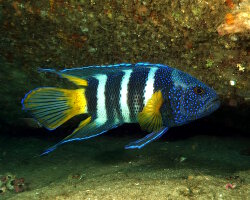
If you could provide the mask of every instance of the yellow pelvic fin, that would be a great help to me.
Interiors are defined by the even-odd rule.
[[[88,84],[87,80],[74,76],[70,75],[62,74],[60,72],[60,74],[62,77],[67,79],[75,84],[79,86],[88,86]]]
[[[23,103],[24,109],[29,110],[32,114],[36,120],[48,129],[52,130],[58,127],[68,120],[76,115],[85,113],[87,104],[85,96],[85,89],[80,89],[72,90],[56,88],[39,88],[32,91],[24,98]]]
[[[163,99],[161,91],[156,91],[148,101],[144,108],[143,109],[138,115],[138,121],[142,129],[147,131],[150,132],[157,131],[161,128],[163,123],[162,121],[162,117],[160,111],[160,109],[162,105],[164,100]]]

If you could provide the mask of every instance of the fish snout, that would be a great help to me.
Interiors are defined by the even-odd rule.
[[[206,103],[206,111],[211,112],[215,111],[216,110],[220,107],[220,101],[218,97],[215,98],[211,100]]]

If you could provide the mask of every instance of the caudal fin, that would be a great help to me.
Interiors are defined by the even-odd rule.
[[[34,118],[45,127],[50,130],[54,130],[68,120],[76,115],[85,113],[86,107],[85,88],[72,90],[49,87],[45,88],[38,88],[27,93],[22,101],[23,109],[30,111]]]

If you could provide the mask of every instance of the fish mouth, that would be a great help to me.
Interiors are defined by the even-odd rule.
[[[208,102],[206,106],[206,110],[209,111],[209,110],[213,111],[218,109],[220,105],[220,101],[217,97],[216,99],[211,100],[213,101]]]

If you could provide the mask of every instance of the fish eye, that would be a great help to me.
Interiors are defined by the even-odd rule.
[[[195,87],[193,90],[195,93],[196,94],[200,95],[205,93],[204,89],[203,89],[200,87]]]

